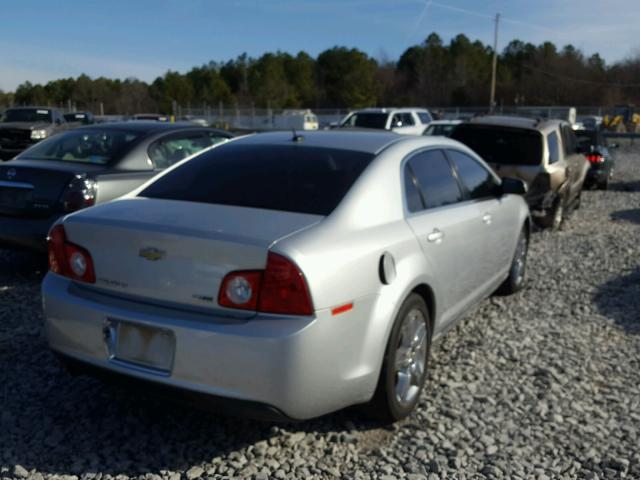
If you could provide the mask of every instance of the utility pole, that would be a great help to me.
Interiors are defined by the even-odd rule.
[[[498,33],[500,14],[498,13],[495,18],[495,24],[494,39],[493,52],[492,71],[491,88],[490,97],[490,101],[489,110],[491,114],[494,110],[495,102],[496,74],[497,66],[497,55]]]

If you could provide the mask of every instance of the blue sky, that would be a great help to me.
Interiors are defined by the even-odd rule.
[[[1,4],[0,51],[0,89],[12,90],[23,81],[39,82],[86,73],[91,76],[126,77],[133,76],[148,81],[170,69],[183,71],[211,60],[224,61],[246,51],[251,57],[277,49],[294,53],[302,49],[313,55],[336,45],[360,48],[376,58],[396,59],[408,46],[419,42],[434,30],[447,40],[460,32],[489,44],[493,36],[493,16],[500,11],[504,19],[501,25],[499,49],[515,37],[535,44],[550,40],[560,45],[572,43],[588,54],[599,52],[609,63],[640,53],[640,1],[636,0],[475,0],[114,0],[3,0]]]

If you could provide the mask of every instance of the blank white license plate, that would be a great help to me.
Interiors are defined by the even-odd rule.
[[[117,334],[115,353],[115,359],[125,362],[168,372],[172,366],[175,349],[175,335],[169,330],[145,326],[124,322],[118,322],[116,330]]]

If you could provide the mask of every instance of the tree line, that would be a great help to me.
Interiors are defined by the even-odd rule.
[[[422,43],[410,47],[395,61],[374,58],[355,48],[335,47],[325,50],[315,58],[304,52],[293,55],[280,51],[253,58],[244,54],[225,62],[211,62],[182,73],[170,70],[149,84],[134,78],[123,79],[91,78],[85,75],[51,81],[43,85],[25,81],[13,92],[0,92],[0,105],[39,105],[62,106],[73,104],[79,109],[108,114],[131,114],[141,112],[171,113],[174,105],[217,108],[253,107],[258,108],[354,108],[389,105],[440,106],[488,106],[493,49],[460,33],[446,44],[437,33],[432,33]],[[608,106],[624,103],[640,104],[640,55],[608,66],[597,53],[587,57],[571,44],[559,49],[551,41],[538,45],[512,40],[498,56],[496,102],[504,106],[523,105],[597,105]]]

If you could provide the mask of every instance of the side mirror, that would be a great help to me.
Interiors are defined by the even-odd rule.
[[[506,194],[525,195],[528,190],[527,184],[523,180],[515,178],[505,177],[502,181],[501,188],[501,192],[503,195]]]
[[[399,121],[395,122],[395,123],[393,127],[395,128],[399,128],[403,126],[403,125],[402,121]]]

